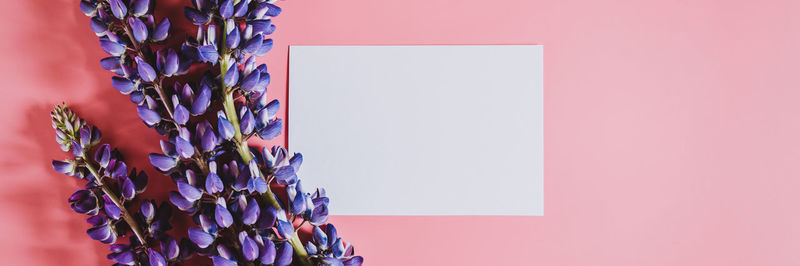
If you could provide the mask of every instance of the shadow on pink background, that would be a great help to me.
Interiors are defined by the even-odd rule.
[[[664,1],[656,4],[643,1],[475,1],[421,0],[399,1],[337,0],[294,0],[281,2],[284,12],[277,20],[276,48],[261,61],[268,62],[274,79],[270,89],[273,96],[285,102],[288,45],[341,44],[544,44],[545,52],[545,217],[387,217],[341,216],[330,219],[371,265],[800,265],[800,217],[797,206],[800,201],[800,68],[800,34],[797,1]],[[174,186],[149,166],[146,154],[158,150],[158,135],[138,121],[132,102],[109,86],[111,74],[101,69],[97,61],[105,56],[75,0],[21,1],[1,9],[0,82],[2,89],[0,159],[3,180],[0,190],[0,265],[106,265],[107,247],[86,237],[84,217],[71,212],[65,199],[80,186],[78,181],[52,172],[50,159],[63,157],[50,127],[48,113],[52,105],[65,101],[84,117],[103,129],[105,141],[115,144],[125,154],[130,165],[146,169],[152,179],[147,196],[160,198]],[[161,0],[157,16],[177,16],[189,1]],[[476,140],[476,145],[491,145],[491,139]]]

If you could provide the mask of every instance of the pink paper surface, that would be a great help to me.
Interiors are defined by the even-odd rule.
[[[366,257],[366,265],[800,265],[800,215],[798,211],[800,179],[800,30],[800,1],[628,1],[413,0],[405,1],[350,0],[294,0],[280,2],[285,12],[277,19],[276,48],[261,61],[270,63],[272,96],[285,101],[287,45],[386,44],[544,44],[545,52],[545,217],[333,217],[341,235]],[[75,0],[10,2],[1,9],[0,76],[1,97],[0,166],[3,175],[0,191],[0,265],[106,265],[107,247],[87,238],[84,217],[69,210],[66,199],[80,183],[51,171],[50,158],[63,158],[47,119],[51,106],[64,100],[83,116],[104,130],[104,137],[126,154],[129,165],[146,169],[152,179],[147,196],[162,195],[175,186],[148,165],[146,153],[158,151],[158,135],[139,121],[132,103],[109,86],[111,74],[101,69],[97,61],[105,56]],[[159,1],[158,16],[179,16],[188,1]],[[491,145],[492,139],[477,139],[474,145]],[[503,189],[489,180],[486,189]],[[188,223],[182,217],[174,223]]]

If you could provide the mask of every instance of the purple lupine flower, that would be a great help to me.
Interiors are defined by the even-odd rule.
[[[161,41],[165,40],[168,36],[169,32],[169,29],[171,25],[169,20],[167,19],[169,18],[165,18],[156,26],[151,35],[152,40],[155,41]]]
[[[143,264],[141,258],[146,257],[143,249],[151,244],[147,241],[155,239],[165,239],[169,237],[165,232],[171,228],[168,222],[171,212],[168,204],[155,209],[152,201],[142,200],[139,209],[128,211],[128,204],[137,200],[136,195],[142,193],[146,186],[147,178],[144,172],[138,172],[134,169],[129,172],[126,164],[120,159],[117,151],[112,150],[109,144],[100,144],[101,138],[100,130],[87,124],[66,107],[58,106],[51,112],[52,124],[57,133],[57,140],[62,147],[72,151],[75,158],[64,161],[52,161],[56,171],[81,178],[86,177],[86,189],[79,190],[72,194],[68,200],[72,209],[77,212],[92,215],[86,220],[91,226],[86,232],[89,237],[106,244],[115,244],[120,237],[130,234],[129,244],[116,244],[110,247],[109,259],[121,265]],[[153,265],[167,265],[167,261],[159,253],[148,249],[149,263]],[[120,223],[126,224],[127,229],[117,230]],[[180,258],[171,256],[169,262],[177,262]],[[172,254],[180,252],[176,249]],[[70,145],[65,147],[65,142]]]
[[[120,0],[107,0],[113,15],[118,19],[123,19],[127,13],[127,8],[125,4]]]
[[[131,11],[133,15],[139,17],[143,16],[147,14],[150,7],[150,0],[131,0]]]
[[[214,236],[198,228],[189,228],[188,234],[189,238],[193,242],[199,247],[201,248],[205,248],[211,245],[214,241]]]
[[[261,153],[252,151],[248,144],[249,137],[272,139],[280,135],[284,124],[277,116],[280,106],[277,100],[270,101],[266,94],[271,79],[265,64],[257,65],[256,58],[271,50],[275,42],[268,36],[277,29],[270,19],[280,14],[281,9],[268,1],[232,0],[209,1],[195,0],[183,13],[197,28],[197,38],[187,37],[178,52],[162,45],[170,35],[171,22],[165,18],[157,24],[153,18],[151,0],[109,0],[102,2],[87,0],[80,3],[81,10],[91,18],[90,26],[100,38],[102,48],[112,56],[101,60],[102,67],[116,74],[112,79],[112,86],[130,97],[144,123],[166,137],[161,143],[162,153],[149,154],[151,164],[162,173],[169,173],[178,188],[169,195],[171,204],[190,215],[200,228],[189,229],[189,239],[178,241],[160,235],[161,251],[147,250],[148,256],[137,254],[134,258],[148,258],[150,263],[159,265],[190,256],[190,246],[197,246],[199,254],[210,257],[215,264],[236,264],[238,259],[286,266],[292,262],[293,253],[297,252],[298,264],[343,264],[361,260],[348,254],[345,244],[328,243],[325,250],[315,245],[304,245],[295,235],[294,220],[300,219],[322,227],[327,220],[329,200],[321,189],[312,194],[304,191],[298,173],[303,158],[299,153],[289,157],[285,149],[279,146]],[[127,167],[104,152],[94,154],[98,161],[108,158],[103,171],[113,178],[123,202],[143,191],[142,179],[136,174],[127,175]],[[149,223],[145,228],[149,231],[159,231],[169,227],[160,217],[161,208],[149,201],[142,204],[137,219]],[[185,74],[191,69],[193,64],[207,64],[213,68],[198,79],[167,88],[162,83],[166,77]],[[92,140],[67,141],[63,136],[81,128],[77,126],[72,129],[57,130],[57,138],[63,150],[82,156],[87,153],[84,143]],[[68,160],[54,163],[54,168],[75,176],[92,176]],[[116,250],[113,254],[123,264],[130,264],[129,247]],[[277,198],[269,187],[272,181],[286,189],[287,198]],[[115,210],[102,199],[95,211],[101,215]],[[92,211],[91,204],[75,199],[77,209]],[[215,118],[205,114],[209,109],[220,110]],[[217,234],[218,227],[225,228],[222,234]],[[93,132],[85,130],[87,137]]]
[[[129,17],[128,20],[129,25],[132,30],[132,33],[134,37],[135,41],[140,43],[145,41],[148,37],[149,32],[147,27],[139,18],[135,17]]]

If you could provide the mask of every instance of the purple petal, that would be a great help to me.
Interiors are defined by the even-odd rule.
[[[279,135],[281,135],[280,134],[282,130],[282,120],[280,119],[275,119],[264,128],[259,134],[260,137],[264,139],[269,140],[273,139]]]
[[[183,139],[183,137],[176,137],[175,143],[176,145],[176,149],[179,155],[183,158],[190,158],[194,155],[195,151],[195,149],[193,145],[192,145],[190,141]]]
[[[107,215],[111,218],[115,220],[117,220],[121,217],[121,213],[122,213],[121,209],[113,203],[108,195],[103,195],[104,201],[104,210]]]
[[[177,160],[174,158],[166,155],[154,153],[151,153],[149,156],[150,161],[153,166],[160,170],[164,172],[167,172],[173,169],[177,164]]]
[[[260,209],[257,202],[254,198],[251,198],[247,205],[243,214],[242,215],[242,220],[244,224],[251,225],[255,223],[259,217],[260,211]]]
[[[173,237],[167,236],[166,235],[166,240],[162,241],[160,247],[161,245],[161,252],[163,253],[167,260],[173,260],[177,259],[180,254],[180,247],[178,243]]]
[[[143,201],[140,207],[141,214],[142,214],[145,219],[148,223],[154,219],[155,215],[155,207],[152,201],[148,200],[144,200],[146,201]]]
[[[212,259],[213,265],[216,266],[236,266],[238,265],[236,261],[231,260],[224,258],[220,256],[213,256]]]
[[[219,13],[221,17],[225,19],[230,18],[233,14],[234,9],[233,2],[232,0],[224,0],[219,6]]]
[[[318,252],[318,250],[316,246],[311,242],[306,242],[305,248],[307,253],[310,255],[316,255]]]
[[[113,71],[119,69],[121,66],[121,62],[119,57],[115,57],[111,56],[113,57],[107,57],[100,60],[101,67],[106,70]]]
[[[224,82],[226,87],[232,87],[238,82],[239,74],[238,68],[236,62],[229,67],[229,68],[225,75]]]
[[[263,178],[257,177],[259,178],[252,178],[251,181],[252,184],[248,184],[248,186],[252,186],[253,190],[254,190],[260,193],[266,193],[266,192],[269,188],[268,184],[267,184],[265,179]]]
[[[243,135],[247,135],[251,133],[254,129],[255,125],[255,119],[250,109],[243,106],[242,109],[245,111],[243,112],[240,111],[241,116],[240,119],[240,128],[241,132]]]
[[[115,179],[118,179],[127,175],[127,165],[122,161],[117,160],[115,164],[111,173],[111,177]],[[107,171],[109,170],[108,168]]]
[[[207,192],[211,194],[222,192],[224,190],[224,186],[221,179],[220,178],[216,173],[212,172],[210,172],[207,177],[206,179],[205,186]]]
[[[328,210],[327,205],[322,205],[318,206],[315,206],[312,212],[310,219],[310,223],[313,225],[319,225],[323,224],[327,221],[328,217]]]
[[[283,185],[287,185],[295,183],[296,179],[296,175],[294,169],[291,165],[287,166],[284,166],[280,167],[275,171],[274,175],[279,184]]]
[[[247,41],[245,43],[242,49],[242,51],[248,54],[255,54],[260,48],[262,44],[263,40],[263,36],[259,33],[260,34],[257,34]]]
[[[192,103],[191,107],[191,111],[193,115],[200,115],[204,113],[209,106],[210,102],[210,98],[212,93],[209,87],[203,85],[202,88],[196,99]]]
[[[212,218],[207,215],[203,214],[200,214],[198,218],[199,224],[204,231],[213,233],[217,231],[217,227],[216,223]]]
[[[156,73],[152,66],[145,62],[141,57],[137,56],[135,58],[139,75],[142,79],[143,80],[147,82],[151,82],[155,80],[156,77]]]
[[[72,148],[72,152],[75,157],[81,157],[83,154],[83,147],[78,144],[75,140],[73,140],[70,145]]]
[[[261,44],[261,45],[255,53],[255,55],[260,56],[264,55],[265,54],[271,50],[274,44],[274,41],[271,39],[265,39]]]
[[[312,232],[312,239],[315,245],[319,247],[323,250],[326,250],[328,246],[328,237],[322,229],[317,226],[314,226]]]
[[[255,89],[264,89],[269,85],[270,81],[270,74],[265,71],[262,71],[260,77],[259,82],[255,87]]]
[[[210,13],[204,13],[201,11],[194,9],[190,7],[185,7],[184,10],[184,14],[186,18],[190,20],[193,24],[197,25],[201,25],[206,23],[211,20],[210,19]]]
[[[103,224],[103,225],[96,226],[91,228],[87,230],[87,233],[90,237],[91,238],[95,240],[102,241],[106,240],[110,238],[114,235],[114,233],[108,225]]]
[[[108,166],[110,158],[110,145],[108,144],[103,144],[99,146],[95,153],[94,159],[102,168],[106,168]]]
[[[205,62],[212,63],[212,65],[216,64],[217,61],[219,56],[215,46],[213,45],[206,45],[198,47],[198,53],[202,62]]]
[[[165,40],[168,36],[170,25],[171,27],[170,22],[168,18],[164,18],[156,27],[153,31],[151,38],[155,41],[161,41]]]
[[[166,140],[161,139],[163,140],[160,140],[160,146],[163,153],[172,157],[177,157],[177,152],[174,144]]]
[[[100,42],[102,49],[107,53],[113,56],[118,56],[122,55],[125,51],[126,47],[123,45],[116,42],[104,39],[101,39]]]
[[[109,254],[109,259],[122,265],[135,265],[135,258],[133,251],[127,250],[125,251],[119,252],[117,253]]]
[[[273,4],[268,3],[266,2],[262,2],[264,3],[268,6],[268,10],[266,14],[268,16],[273,17],[278,16],[281,12],[282,11],[281,8]]]
[[[234,137],[235,133],[235,130],[232,124],[225,118],[221,116],[218,119],[218,130],[221,137],[226,140],[229,140]]]
[[[328,266],[343,266],[342,262],[337,258],[333,257],[323,257],[322,260],[322,264]]]
[[[96,4],[91,3],[85,0],[81,0],[83,1],[80,1],[79,8],[86,16],[90,17],[94,16],[97,12],[97,8]]]
[[[148,107],[143,106],[139,106],[137,109],[139,117],[149,126],[153,126],[161,121],[161,116],[156,111],[146,108]]]
[[[71,162],[65,161],[61,161],[53,160],[52,163],[54,170],[60,173],[64,174],[71,175],[75,169],[75,165]]]
[[[264,229],[268,228],[273,227],[277,219],[277,211],[273,206],[269,205],[264,211],[261,211],[261,214],[258,221],[257,222],[256,227],[260,229]]]
[[[263,109],[258,112],[255,123],[255,128],[260,131],[262,131],[269,123],[271,118],[268,113],[268,111],[269,110]]]
[[[292,224],[287,221],[285,221],[278,219],[277,222],[277,227],[278,231],[280,234],[284,239],[291,239],[294,235],[295,232]]]
[[[253,30],[253,34],[263,34],[268,31],[269,31],[270,26],[272,25],[271,20],[267,19],[264,19],[260,20],[253,20],[248,22],[248,25],[252,25]],[[253,48],[258,49],[258,46]]]
[[[240,243],[242,246],[242,253],[247,261],[253,261],[258,258],[259,248],[256,242],[243,231],[240,234]]]
[[[148,0],[132,0],[131,6],[131,10],[134,16],[141,16],[145,15],[148,11],[150,6],[150,1]]]
[[[162,255],[152,249],[148,248],[147,251],[149,259],[150,266],[166,266],[166,262]]]
[[[215,208],[215,217],[217,224],[221,227],[228,227],[233,224],[233,218],[229,210],[223,205],[224,203],[224,199],[222,202],[223,204],[218,203]]]
[[[90,20],[90,27],[95,34],[99,36],[103,36],[108,29],[107,23],[96,17],[91,19]]]
[[[336,257],[340,257],[344,254],[345,250],[342,239],[340,238],[338,238],[331,247],[334,255]]]
[[[183,211],[189,210],[190,209],[194,206],[194,202],[189,201],[184,198],[180,193],[173,191],[172,191],[169,198],[171,203],[179,209]]]
[[[188,109],[182,105],[178,104],[174,111],[174,118],[175,122],[181,125],[185,125],[188,121],[190,115]]]
[[[95,227],[106,224],[108,221],[107,217],[100,215],[95,215],[90,217],[86,219],[87,223],[88,223],[94,227]]]
[[[131,102],[135,103],[137,105],[141,105],[142,103],[145,99],[145,95],[140,91],[134,91],[129,95]]]
[[[168,49],[167,52],[166,60],[164,68],[164,74],[170,76],[174,74],[178,71],[179,65],[179,59],[177,53],[172,49]]]
[[[344,266],[361,266],[363,263],[363,257],[359,256],[355,256],[350,258],[345,259],[342,261]]]
[[[203,194],[201,190],[183,181],[178,181],[177,186],[180,193],[184,198],[190,201],[195,201],[199,200],[202,196]]]
[[[240,87],[244,90],[248,92],[252,90],[258,82],[260,78],[260,72],[258,71],[253,71],[243,79],[241,85],[240,83]]]
[[[124,3],[120,0],[107,0],[113,15],[118,19],[122,19],[127,13],[127,8]]]
[[[190,228],[189,227],[188,232],[189,239],[201,248],[205,248],[209,246],[213,243],[215,238],[213,236],[198,228]]]
[[[264,244],[261,248],[260,253],[260,262],[265,265],[273,264],[276,256],[276,250],[275,245],[272,241],[267,238],[265,238]]]
[[[119,91],[124,94],[129,94],[134,91],[135,87],[136,88],[135,84],[131,81],[123,77],[115,76],[113,77],[112,78],[112,86]]]
[[[277,252],[275,263],[276,266],[285,266],[290,265],[292,261],[293,251],[292,247],[288,242],[284,242],[278,247]]]
[[[140,43],[144,41],[148,38],[148,29],[146,25],[139,18],[135,17],[131,17],[127,19],[130,26],[132,33],[134,37],[135,41]]]
[[[136,189],[134,183],[128,178],[123,178],[122,183],[121,192],[121,196],[125,199],[132,199],[135,197],[136,193]]]
[[[207,152],[212,150],[216,147],[217,141],[217,137],[215,133],[212,128],[211,130],[210,128],[203,132],[203,133],[201,137],[201,147],[203,151]]]
[[[328,237],[328,244],[329,246],[333,246],[335,241],[338,237],[338,234],[336,229],[334,225],[332,224],[327,224],[325,230],[325,232]]]
[[[296,173],[299,169],[302,163],[303,159],[302,154],[300,153],[296,153],[289,159],[290,164]]]
[[[305,194],[299,193],[295,197],[292,201],[291,199],[292,208],[292,212],[297,215],[299,215],[303,213],[306,209],[306,198]]]
[[[242,17],[246,15],[248,10],[248,6],[250,2],[249,0],[242,0],[244,1],[239,1],[239,2],[235,7],[234,13],[233,16],[238,17]]]
[[[226,45],[229,49],[233,49],[237,48],[240,42],[240,34],[238,29],[234,29],[227,35],[226,40]]]

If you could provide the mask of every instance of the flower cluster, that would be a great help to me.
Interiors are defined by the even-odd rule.
[[[132,208],[137,201],[136,196],[145,190],[148,178],[144,172],[137,172],[135,168],[128,172],[127,166],[120,156],[117,150],[112,150],[109,144],[100,144],[101,136],[100,130],[87,124],[67,107],[57,106],[51,113],[52,125],[56,132],[58,142],[64,151],[71,151],[73,158],[65,160],[52,162],[54,169],[61,173],[79,178],[87,181],[85,188],[77,191],[70,196],[69,201],[73,210],[79,213],[90,215],[87,221],[92,227],[86,231],[91,238],[106,244],[112,244],[108,258],[121,265],[136,265],[146,261],[151,265],[167,265],[167,263],[182,261],[192,255],[192,246],[188,240],[184,239],[180,242],[165,232],[172,228],[169,222],[172,210],[170,204],[163,203],[157,206],[153,200],[139,200],[139,208]],[[129,232],[133,233],[128,244],[115,244],[118,238]],[[160,252],[152,248],[156,243],[160,243]],[[90,156],[92,149],[95,155]]]
[[[196,37],[187,37],[178,50],[162,46],[169,34],[170,22],[165,18],[156,24],[152,12],[155,3],[148,0],[132,0],[127,3],[122,0],[83,0],[80,6],[84,13],[91,18],[91,27],[100,38],[101,47],[111,56],[102,60],[100,65],[118,75],[111,79],[113,87],[130,97],[144,123],[166,137],[161,142],[162,153],[149,154],[152,165],[162,173],[170,175],[177,188],[169,197],[172,204],[192,217],[197,226],[187,232],[198,254],[211,257],[215,265],[258,264],[291,265],[361,265],[363,258],[353,255],[352,247],[338,238],[332,225],[327,225],[329,199],[323,189],[304,191],[298,174],[303,159],[300,153],[291,154],[282,147],[257,149],[247,145],[250,138],[274,139],[282,132],[282,120],[276,116],[280,106],[279,101],[267,98],[270,77],[265,64],[257,64],[255,58],[269,52],[274,42],[268,37],[276,28],[271,19],[282,11],[273,1],[257,0],[192,0],[192,6],[184,8],[184,16],[197,26]],[[330,243],[311,241],[304,245],[296,232],[306,223],[318,228],[325,225]],[[197,81],[181,82],[171,77],[187,73],[191,69],[207,70]],[[285,190],[287,196],[282,199],[276,196],[272,189]],[[172,82],[171,89],[163,85]]]

